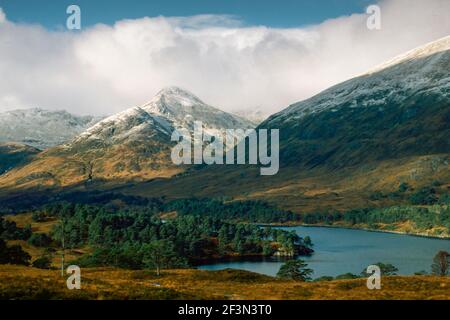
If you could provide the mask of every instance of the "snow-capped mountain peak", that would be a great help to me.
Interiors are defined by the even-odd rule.
[[[173,131],[177,128],[184,128],[193,131],[195,121],[201,121],[204,126],[205,132],[211,134],[223,129],[240,128],[244,129],[253,127],[252,123],[240,117],[225,112],[206,104],[193,94],[177,87],[169,87],[162,90],[149,102],[143,106],[130,108],[109,117],[105,119],[88,129],[73,140],[67,147],[84,142],[95,142],[101,145],[146,140],[156,135],[170,143],[170,137]]]
[[[186,107],[190,107],[196,105],[205,105],[205,103],[192,93],[188,91],[175,86],[170,86],[172,87],[167,87],[158,92],[154,98],[148,103],[146,105],[153,103],[164,100],[168,103],[172,102],[176,102]]]
[[[192,129],[195,121],[201,121],[204,125],[206,129],[213,129],[250,128],[254,125],[249,121],[243,118],[220,110],[205,103],[195,95],[186,90],[176,87],[169,87],[160,91],[152,100],[141,107],[143,109],[149,113],[164,117],[171,121],[175,128],[185,128]]]
[[[153,99],[141,107],[143,109],[150,113],[167,117],[173,121],[178,122],[182,126],[186,117],[195,117],[197,113],[208,112],[217,113],[219,110],[209,106],[202,101],[195,95],[185,90],[178,87],[167,87],[156,94]]]
[[[366,74],[370,74],[378,72],[398,64],[409,61],[420,59],[437,53],[446,51],[450,49],[450,36],[445,37],[426,44],[417,48],[411,50],[405,53],[395,57],[368,71]]]
[[[393,105],[399,105],[406,101],[410,101],[416,96],[435,96],[442,100],[450,100],[450,75],[448,71],[450,67],[450,36],[448,36],[411,51],[385,63],[361,76],[346,81],[330,88],[306,100],[294,104],[282,111],[270,117],[263,125],[269,124],[279,126],[285,122],[294,122],[312,114],[316,114],[326,111],[335,112],[342,108],[352,108],[371,107],[385,109]]]

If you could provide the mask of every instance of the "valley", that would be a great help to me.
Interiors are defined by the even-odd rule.
[[[169,157],[174,144],[169,138],[172,128],[193,129],[195,121],[203,121],[206,132],[213,134],[219,129],[228,128],[246,129],[255,127],[252,123],[209,106],[192,94],[179,88],[165,88],[144,106],[132,108],[107,118],[63,145],[48,149],[35,156],[32,162],[15,168],[0,176],[0,197],[8,200],[8,194],[47,192],[107,190],[146,197],[186,198],[193,197],[230,197],[234,199],[262,199],[299,214],[306,212],[388,206],[405,203],[387,196],[373,201],[373,194],[379,192],[387,194],[395,192],[402,183],[406,183],[416,190],[440,180],[442,192],[447,192],[450,183],[449,138],[449,77],[445,70],[450,69],[449,36],[415,50],[361,76],[337,85],[307,100],[292,105],[262,122],[256,129],[280,129],[280,170],[275,176],[261,177],[254,166],[174,165]]]
[[[386,236],[382,234],[340,229],[306,228],[295,229],[306,243],[312,240],[313,254],[299,256],[314,269],[314,282],[301,282],[273,277],[275,271],[285,260],[255,260],[256,255],[246,256],[245,251],[233,257],[241,259],[219,264],[207,265],[187,266],[177,259],[166,257],[166,264],[158,277],[151,265],[139,265],[139,253],[125,237],[151,237],[156,234],[166,234],[172,227],[188,229],[179,229],[175,243],[182,241],[183,234],[195,237],[204,232],[205,218],[196,221],[190,210],[203,207],[205,213],[212,211],[204,204],[184,201],[177,201],[165,206],[163,217],[167,222],[163,233],[156,231],[146,232],[148,227],[157,226],[157,220],[153,218],[150,223],[144,223],[146,211],[136,211],[136,223],[124,222],[134,216],[122,211],[109,217],[94,207],[77,206],[78,211],[70,213],[72,217],[65,222],[67,232],[65,258],[68,264],[82,265],[82,290],[68,291],[65,286],[65,278],[60,275],[61,254],[60,233],[61,221],[50,214],[64,212],[63,218],[68,216],[70,207],[59,209],[47,207],[47,211],[5,216],[5,220],[14,224],[2,222],[3,230],[2,236],[10,239],[28,237],[28,240],[7,240],[8,247],[19,245],[28,255],[34,266],[0,265],[0,299],[19,297],[26,299],[282,299],[356,299],[423,299],[448,299],[448,278],[427,275],[434,251],[448,249],[449,240],[435,240],[394,235]],[[359,278],[358,273],[364,265],[380,258],[399,267],[401,276],[391,275],[383,278],[383,290],[368,291],[364,278]],[[275,212],[265,205],[252,204],[253,208],[260,207],[246,218],[260,220],[264,217],[290,218],[287,212]],[[189,256],[189,252],[209,252],[209,259],[217,258],[204,238],[200,242],[194,241],[184,256]],[[230,219],[238,207],[234,205],[215,212],[216,216]],[[49,265],[38,265],[36,261],[47,257]],[[356,252],[363,252],[364,259],[353,259]],[[237,250],[248,250],[251,238],[247,238],[245,247]],[[99,225],[105,225],[106,229],[97,235]],[[108,241],[120,241],[111,247],[107,245]],[[241,225],[246,230],[258,230],[249,226]],[[220,230],[218,241],[223,244],[222,234]],[[259,273],[232,269],[249,269]],[[392,248],[388,251],[382,250],[387,246]],[[194,222],[183,225],[181,221]],[[31,234],[25,235],[26,230],[31,230]],[[234,246],[235,240],[226,245]],[[174,270],[175,265],[184,268]],[[245,216],[236,212],[236,217]],[[272,269],[267,277],[267,268]],[[268,229],[264,228],[260,231],[266,233]],[[292,228],[281,228],[288,232]],[[109,223],[105,218],[113,220]]]

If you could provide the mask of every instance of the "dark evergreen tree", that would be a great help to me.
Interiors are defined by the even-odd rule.
[[[308,265],[302,260],[290,260],[283,264],[280,268],[277,274],[278,277],[286,279],[290,279],[300,281],[307,281],[311,280],[311,276],[314,270],[307,268]]]

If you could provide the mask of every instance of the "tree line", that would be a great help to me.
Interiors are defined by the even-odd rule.
[[[331,224],[343,221],[351,225],[360,224],[368,224],[369,228],[377,229],[379,224],[388,224],[399,223],[408,221],[412,222],[420,229],[429,229],[433,227],[441,227],[446,228],[447,232],[450,233],[450,206],[446,205],[436,205],[428,207],[406,206],[396,206],[385,208],[374,208],[354,209],[343,212],[319,212],[300,215],[298,221],[307,224],[319,224],[317,223]]]
[[[271,228],[262,228],[256,225],[222,220],[214,216],[204,216],[200,214],[182,214],[174,218],[165,221],[158,216],[158,210],[143,209],[137,210],[128,208],[116,210],[107,209],[103,206],[85,205],[64,203],[46,207],[45,216],[56,217],[65,222],[54,226],[51,235],[52,239],[60,243],[64,236],[65,247],[74,248],[89,245],[95,249],[92,253],[81,258],[78,262],[82,265],[96,266],[104,265],[135,269],[144,268],[156,265],[168,267],[186,266],[204,259],[251,255],[262,256],[269,256],[278,251],[290,256],[301,254],[308,254],[312,253],[310,238],[305,241],[294,232]]]

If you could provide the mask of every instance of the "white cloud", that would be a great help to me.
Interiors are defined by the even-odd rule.
[[[65,109],[78,114],[110,114],[147,101],[162,87],[176,85],[190,90],[206,102],[227,110],[262,108],[267,114],[277,111],[292,103],[306,98],[332,85],[359,74],[389,58],[425,43],[450,34],[450,2],[446,0],[385,0],[380,3],[382,11],[382,30],[373,32],[366,28],[367,15],[359,14],[330,20],[305,28],[275,29],[262,26],[244,27],[232,16],[203,16],[176,18],[161,17],[119,21],[114,26],[98,25],[74,33],[67,31],[50,31],[38,25],[26,25],[7,21],[0,9],[0,29],[0,110],[38,106],[51,109]]]
[[[0,9],[0,23],[2,23],[6,21],[6,16],[3,10],[2,9],[1,7]]]

